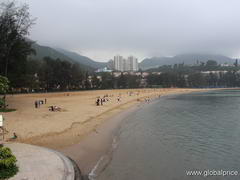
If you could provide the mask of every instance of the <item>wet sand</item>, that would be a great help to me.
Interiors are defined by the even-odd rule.
[[[81,142],[65,148],[58,150],[66,155],[70,157],[77,163],[83,174],[94,173],[92,175],[99,174],[99,170],[101,171],[104,167],[97,169],[98,164],[96,164],[101,162],[101,166],[107,165],[109,160],[110,160],[113,149],[116,145],[114,141],[118,136],[118,130],[122,122],[128,115],[142,107],[141,103],[126,110],[106,119],[105,122],[98,127],[87,136],[81,140]],[[96,168],[94,171],[94,167]]]

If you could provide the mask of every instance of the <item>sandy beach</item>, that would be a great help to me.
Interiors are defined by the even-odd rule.
[[[14,131],[17,135],[17,139],[12,141],[42,146],[57,150],[74,159],[84,174],[89,174],[101,157],[109,152],[109,150],[112,145],[113,137],[121,122],[126,116],[134,110],[140,108],[148,104],[147,99],[153,100],[165,95],[187,93],[201,91],[206,91],[206,89],[191,89],[169,88],[163,89],[135,89],[113,90],[82,91],[74,92],[53,93],[31,94],[7,95],[7,103],[9,107],[17,109],[15,112],[2,113],[5,119],[4,126],[8,132],[5,135],[5,139],[12,138]],[[102,106],[97,106],[96,101],[98,97],[103,97],[108,94],[108,101],[104,102]],[[35,108],[34,102],[37,100],[44,100],[46,99],[48,103],[40,105],[40,108]],[[49,111],[49,106],[58,106],[62,110],[54,112]]]
[[[94,131],[98,125],[102,124],[105,120],[126,109],[134,105],[135,104],[144,102],[146,97],[155,98],[161,95],[180,93],[185,93],[197,91],[202,91],[199,89],[180,89],[171,88],[167,89],[136,89],[114,90],[82,91],[76,92],[32,94],[12,95],[7,95],[7,103],[9,107],[17,109],[17,111],[8,113],[2,113],[5,119],[4,124],[5,127],[8,132],[5,137],[7,139],[13,136],[14,131],[18,137],[15,141],[38,145],[58,149],[77,143],[85,136],[92,131]],[[96,106],[96,101],[97,97],[103,97],[104,95],[108,95],[108,101],[104,102],[102,106]],[[34,103],[37,100],[44,100],[46,97],[47,103],[40,106],[40,108],[35,108]],[[49,106],[57,106],[61,108],[61,112],[53,112],[49,111]],[[116,100],[120,97],[120,101]]]

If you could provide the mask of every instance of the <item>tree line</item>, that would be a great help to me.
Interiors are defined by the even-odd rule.
[[[147,78],[148,86],[153,87],[157,85],[164,87],[187,87],[194,88],[217,87],[240,87],[240,68],[238,65],[237,61],[231,66],[224,67],[220,65],[214,60],[210,60],[205,63],[202,63],[198,65],[189,65],[179,64],[163,66],[153,69],[149,70],[150,75]],[[161,74],[156,74],[153,72],[161,72]]]
[[[219,70],[219,64],[209,66],[207,63],[202,67],[205,71],[197,69],[197,66],[192,66],[180,64],[178,65],[158,67],[162,71],[146,72],[142,72],[137,74],[108,72],[104,73],[96,73],[92,71],[87,71],[81,68],[80,64],[58,59],[53,59],[49,57],[46,57],[42,60],[33,60],[28,59],[25,66],[20,69],[25,71],[21,76],[9,76],[10,83],[10,87],[16,90],[20,90],[23,92],[41,92],[75,90],[104,89],[134,88],[149,87],[176,87],[183,88],[187,87],[192,88],[221,87],[240,87],[240,67],[226,67],[223,69]]]
[[[49,57],[46,57],[42,60],[27,60],[26,65],[24,68],[26,73],[14,79],[10,79],[10,85],[12,89],[24,92],[46,92],[55,91],[78,90],[101,89],[126,88],[138,88],[140,81],[140,77],[121,73],[119,77],[115,77],[113,73],[96,73],[92,71],[88,71],[82,68],[78,63],[74,63],[67,61],[59,59],[53,59]]]

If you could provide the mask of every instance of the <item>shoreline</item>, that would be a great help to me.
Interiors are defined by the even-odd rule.
[[[188,93],[185,95],[181,93],[171,94],[173,95],[167,95],[159,99],[151,101],[149,109],[147,104],[141,108],[143,111],[129,118],[122,120],[121,125],[118,129],[121,136],[117,138],[121,141],[115,142],[115,137],[112,142],[112,146],[119,143],[120,148],[116,150],[116,154],[114,153],[115,147],[109,147],[108,154],[103,154],[96,163],[89,175],[91,180],[108,178],[112,179],[120,177],[123,178],[136,177],[140,178],[150,174],[152,171],[152,166],[157,167],[161,167],[164,174],[164,165],[159,164],[163,158],[163,162],[167,162],[173,153],[174,156],[174,164],[176,164],[179,160],[175,154],[180,155],[184,155],[184,151],[179,151],[177,154],[175,150],[170,151],[170,156],[164,156],[155,160],[155,156],[149,154],[158,152],[162,150],[163,153],[168,153],[169,148],[175,147],[176,143],[181,150],[182,144],[186,143],[187,150],[192,147],[191,144],[192,129],[186,128],[186,124],[190,124],[192,128],[199,124],[200,128],[206,128],[211,131],[211,128],[205,124],[198,123],[198,121],[203,119],[207,122],[212,116],[212,111],[219,107],[224,106],[225,100],[216,101],[215,98],[228,97],[235,98],[236,92],[229,94],[229,92],[224,89],[214,89],[213,91],[197,92]],[[194,111],[198,106],[198,102],[203,100],[204,102],[200,106],[204,105],[203,111],[208,109],[206,117],[201,118],[201,111]],[[197,136],[194,133],[195,139],[207,131],[197,132]],[[145,173],[145,167],[141,165],[148,161],[147,165],[148,169]],[[128,171],[130,167],[135,167],[136,163],[137,165],[133,172]],[[149,140],[155,140],[157,143],[152,146]],[[150,145],[148,151],[145,151],[144,148],[146,145]],[[202,150],[204,151],[207,146],[211,150],[212,146],[205,145]],[[190,136],[190,140],[187,142],[183,139]],[[208,142],[208,136],[203,136],[206,142]],[[212,118],[213,121],[211,125],[214,125],[216,118]],[[157,173],[159,169],[155,168],[153,172]],[[187,159],[191,158],[191,154],[187,155]],[[215,100],[213,104],[210,104],[211,100]],[[229,106],[230,112],[233,106]],[[138,175],[142,170],[144,173]],[[223,123],[225,116],[222,116]],[[175,129],[179,127],[179,132]],[[159,138],[164,134],[164,138]],[[195,150],[199,147],[195,145]],[[140,133],[146,130],[146,133]],[[132,161],[128,160],[134,157]],[[107,160],[105,163],[105,158],[109,158]],[[180,115],[176,117],[176,113]],[[178,120],[184,120],[180,122],[180,124]],[[170,138],[172,142],[168,142]],[[166,144],[168,148],[164,148]],[[213,155],[216,151],[212,151]],[[198,154],[198,158],[202,158]],[[125,174],[126,171],[130,174]],[[201,140],[200,145],[203,144]],[[217,143],[224,143],[221,141]],[[219,103],[215,106],[216,102]],[[132,142],[135,146],[132,146]],[[87,156],[91,156],[91,152],[90,154]],[[179,171],[181,176],[181,171]]]
[[[43,135],[37,136],[32,137],[25,140],[20,141],[28,144],[32,144],[47,147],[58,150],[75,144],[79,142],[87,136],[93,132],[95,132],[97,127],[100,126],[107,121],[109,121],[116,115],[123,112],[127,109],[135,106],[142,102],[137,102],[134,98],[134,100],[126,102],[115,107],[111,108],[96,116],[90,117],[90,118],[83,122],[73,122],[70,127],[67,128],[62,131],[58,132],[51,132]],[[78,134],[77,133],[73,140],[70,137],[75,135],[71,133],[83,130],[84,126],[92,127],[80,135]],[[145,96],[141,98],[145,98],[148,96]],[[96,122],[96,119],[98,119],[98,122]]]
[[[213,90],[215,89],[195,89],[173,88],[169,88],[165,89],[137,89],[115,90],[106,90],[64,93],[51,93],[24,95],[15,95],[10,99],[9,103],[15,103],[19,110],[12,113],[2,113],[13,122],[7,124],[7,128],[19,128],[17,134],[22,133],[27,138],[19,138],[16,142],[21,142],[50,148],[61,152],[73,159],[77,163],[84,174],[88,174],[95,166],[101,157],[107,153],[112,142],[114,134],[118,128],[124,117],[132,112],[142,105],[146,98],[156,99],[160,96],[173,95]],[[44,98],[46,96],[51,103],[61,103],[63,107],[68,110],[65,112],[48,112],[45,105],[41,109],[37,110],[33,108],[33,100],[37,98]],[[110,102],[102,107],[97,107],[94,102],[96,96],[105,94],[107,93],[114,94],[114,98],[112,98]],[[119,104],[114,100],[121,92],[122,100]],[[127,92],[140,92],[140,96],[135,95],[135,96],[130,97]],[[39,124],[32,126],[34,116],[39,120],[34,122]],[[78,106],[82,108],[80,112],[77,108]],[[43,132],[43,134],[38,134],[39,132]],[[17,127],[20,122],[21,126]],[[44,133],[47,129],[48,133]],[[32,135],[36,131],[36,135]],[[30,133],[32,136],[28,137]],[[23,103],[23,108],[21,103]]]
[[[83,91],[85,92],[39,94],[21,95],[7,96],[7,102],[10,106],[8,107],[17,109],[17,111],[9,113],[2,113],[6,120],[4,124],[8,132],[5,138],[10,138],[14,131],[18,136],[16,142],[20,142],[30,144],[47,147],[57,150],[80,142],[82,138],[92,132],[98,126],[104,122],[105,120],[134,105],[143,102],[147,97],[152,98],[168,94],[185,93],[199,91],[205,91],[205,89],[192,89],[170,88],[164,89],[135,89],[113,90]],[[95,103],[96,96],[102,96],[105,94],[112,94],[111,100],[102,106],[96,106]],[[48,103],[40,108],[34,108],[34,100],[39,99],[43,99],[47,98]],[[51,112],[47,109],[49,105],[56,105],[61,107],[63,111],[61,112]],[[121,93],[121,102],[117,102],[117,96]],[[130,92],[140,93],[130,96],[127,94]]]
[[[129,108],[119,113],[118,114],[105,120],[102,124],[97,127],[96,130],[91,132],[78,143],[62,149],[59,149],[60,152],[69,157],[73,159],[78,165],[82,172],[84,176],[91,174],[92,178],[93,177],[100,172],[98,168],[100,162],[102,167],[103,166],[107,165],[111,157],[111,154],[117,146],[116,142],[118,137],[119,129],[121,125],[125,119],[124,118],[128,117],[132,113],[133,113],[141,108],[143,106],[140,104],[136,104]],[[105,168],[101,168],[100,171],[103,169]]]
[[[110,162],[111,162],[112,154],[118,145],[119,131],[122,125],[128,116],[135,112],[140,110],[146,106],[160,100],[158,96],[150,100],[150,102],[146,102],[132,105],[129,109],[123,110],[114,116],[107,119],[100,125],[96,129],[96,131],[93,131],[84,138],[78,143],[65,148],[58,150],[65,155],[73,159],[78,165],[82,172],[84,176],[88,176],[89,180],[94,180],[99,175],[103,172]],[[188,92],[186,93],[181,93],[167,94],[160,98],[163,98],[169,96],[175,96],[183,94],[195,93],[193,92]]]

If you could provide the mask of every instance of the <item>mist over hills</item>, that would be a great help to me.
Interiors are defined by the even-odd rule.
[[[139,67],[143,70],[146,70],[151,68],[155,68],[164,65],[171,65],[183,63],[188,65],[195,64],[198,62],[205,62],[209,60],[214,60],[221,64],[225,63],[232,64],[234,63],[235,59],[230,58],[226,56],[221,55],[207,54],[197,54],[191,53],[193,54],[185,54],[177,55],[173,57],[157,57],[147,58],[143,60],[143,61],[139,63]],[[45,57],[50,57],[54,59],[58,58],[62,60],[66,60],[72,62],[76,62],[80,64],[83,68],[92,69],[92,70],[105,67],[107,66],[107,62],[98,62],[74,52],[69,51],[64,49],[47,47],[48,46],[42,46],[34,42],[33,47],[36,51],[36,55],[32,55],[31,58],[36,59],[42,59]]]
[[[142,61],[139,65],[140,68],[144,70],[152,68],[155,68],[159,66],[166,65],[172,65],[182,63],[190,65],[192,64],[196,64],[198,60],[198,62],[205,62],[209,60],[214,60],[218,62],[219,64],[226,63],[230,64],[234,63],[235,59],[230,58],[226,56],[221,55],[207,54],[184,54],[180,55],[177,55],[173,57],[159,57],[147,58]]]
[[[57,48],[56,50],[69,57],[75,61],[85,65],[89,66],[93,68],[102,68],[106,66],[107,64],[108,63],[101,62],[97,62],[85,56],[83,56],[77,53],[66,50],[65,49]]]
[[[73,62],[73,60],[67,56],[50,47],[44,46],[42,46],[36,43],[35,42],[32,46],[32,48],[36,51],[36,55],[31,55],[31,58],[40,60],[44,58],[45,57],[49,57],[55,59],[59,58],[60,59],[69,61]]]
[[[69,51],[62,49],[56,49],[46,46],[42,46],[36,43],[35,42],[32,46],[35,51],[36,51],[36,55],[31,55],[30,58],[35,59],[41,60],[42,59],[45,57],[49,57],[55,59],[59,59],[68,61],[72,62],[76,62],[80,64],[83,68],[92,69],[102,68],[102,67],[106,66],[106,63],[98,62],[95,61],[87,57],[79,55],[79,54]]]

